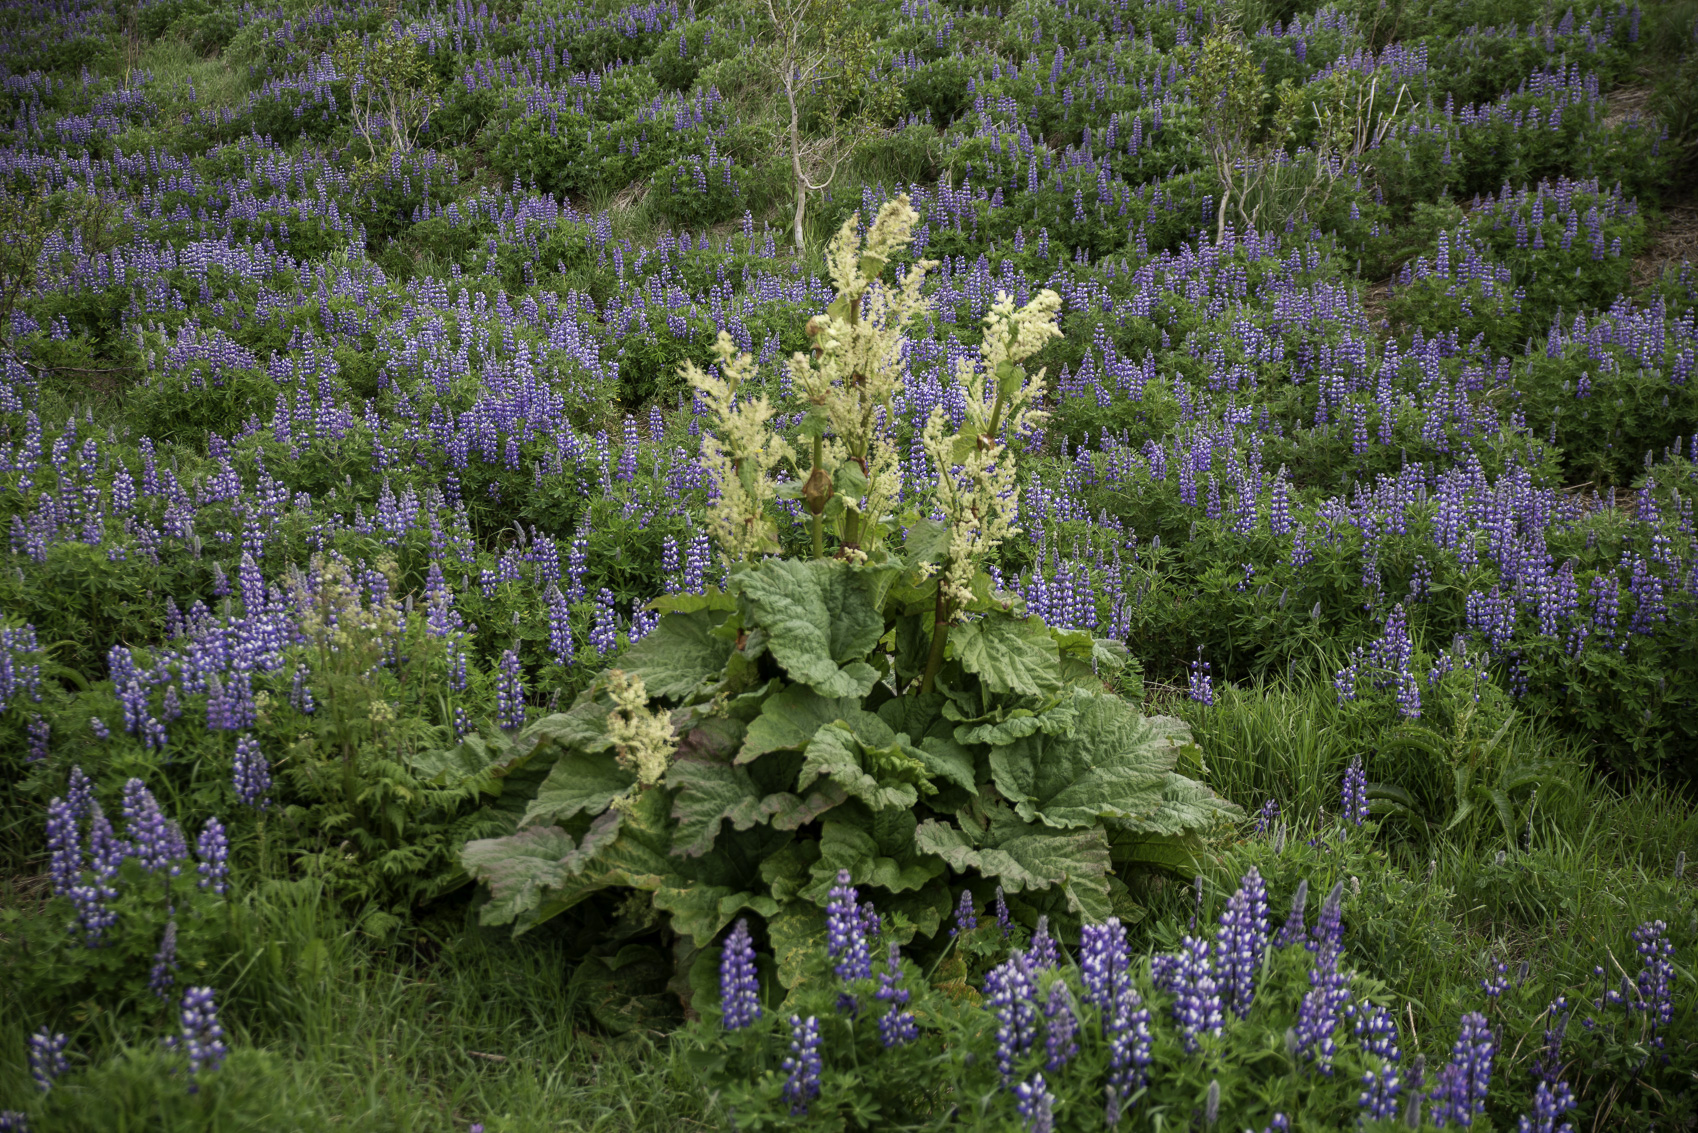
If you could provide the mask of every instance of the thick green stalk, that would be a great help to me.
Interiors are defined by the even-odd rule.
[[[824,558],[823,531],[823,508],[813,513],[812,524],[812,541],[814,558],[819,559]],[[818,475],[823,459],[823,438],[817,434],[813,439],[812,448],[812,467],[809,482],[811,483],[814,475]]]
[[[941,573],[937,583],[937,592],[934,610],[934,626],[926,665],[919,692],[923,694],[933,691],[936,676],[943,663],[950,621],[952,613]]]

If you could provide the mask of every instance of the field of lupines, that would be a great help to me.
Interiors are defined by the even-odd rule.
[[[1697,906],[1685,859],[1698,848],[1698,265],[1658,254],[1698,184],[1698,5],[1362,0],[777,3],[216,4],[205,0],[42,0],[0,11],[0,829],[0,1129],[1018,1129],[1691,1128],[1698,1123]]]

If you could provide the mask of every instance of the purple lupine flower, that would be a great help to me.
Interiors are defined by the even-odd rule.
[[[750,1026],[761,1017],[754,949],[747,918],[738,921],[724,943],[720,968],[722,999],[722,1022],[726,1030],[737,1030]]]
[[[1114,1002],[1118,988],[1125,983],[1129,968],[1130,956],[1125,929],[1117,917],[1101,925],[1085,925],[1082,929],[1080,966],[1085,1001],[1106,1013]]]
[[[65,895],[78,880],[82,867],[81,843],[77,820],[71,804],[57,797],[49,802],[46,824],[47,842],[50,854],[50,873],[54,895]]]
[[[863,934],[869,943],[869,950],[872,943],[882,936],[883,930],[883,918],[876,910],[874,904],[868,900],[858,905],[858,911],[861,921]]]
[[[1300,1005],[1295,1031],[1297,1050],[1329,1077],[1332,1072],[1332,1062],[1337,1050],[1335,1036],[1343,1009],[1350,999],[1349,973],[1340,969],[1340,952],[1342,940],[1341,906],[1343,886],[1342,881],[1334,887],[1324,904],[1311,942],[1306,946],[1317,953],[1310,974],[1310,988]]]
[[[32,1077],[43,1092],[50,1090],[55,1080],[69,1070],[69,1062],[64,1052],[68,1045],[68,1037],[62,1033],[52,1034],[45,1027],[29,1036],[28,1043],[28,1062]]]
[[[996,919],[1005,940],[1012,934],[1013,924],[1011,916],[1005,901],[1002,887],[1000,885],[996,887],[994,904]]]
[[[99,717],[90,717],[90,724],[91,730],[97,739],[106,740],[110,738],[110,730],[103,720]]]
[[[93,802],[92,783],[78,766],[73,766],[69,778],[65,799],[73,821],[80,822],[89,815]]]
[[[1221,997],[1213,968],[1209,945],[1206,939],[1187,936],[1182,941],[1173,975],[1173,985],[1176,998],[1172,1008],[1173,1017],[1183,1031],[1182,1042],[1187,1053],[1199,1050],[1199,1036],[1204,1033],[1219,1035],[1224,1025]]]
[[[1151,1016],[1134,987],[1128,982],[1118,988],[1112,1010],[1104,1018],[1104,1030],[1109,1049],[1106,1121],[1109,1126],[1117,1125],[1128,1100],[1147,1083],[1149,1067],[1152,1061],[1153,1037],[1149,1027]]]
[[[1032,1001],[1036,993],[1036,986],[1023,953],[1016,952],[1009,960],[987,973],[985,989],[987,1006],[997,1018],[997,1063],[1005,1088],[1013,1085],[1015,1061],[1035,1043],[1037,1011]]]
[[[977,928],[977,919],[976,908],[971,892],[964,888],[961,894],[955,913],[955,923],[948,933],[952,939],[962,933],[969,933]]]
[[[1202,647],[1198,647],[1198,660],[1190,664],[1189,698],[1206,706],[1212,706],[1216,700],[1210,673],[1210,664],[1202,660]]]
[[[1047,915],[1040,917],[1026,954],[1028,965],[1035,971],[1060,966],[1060,953],[1056,942],[1049,932]]]
[[[1363,1088],[1357,1103],[1368,1119],[1391,1119],[1396,1117],[1402,1085],[1400,1073],[1400,1053],[1395,1022],[1385,1009],[1370,1003],[1350,1003],[1345,1008],[1345,1015],[1352,1019],[1352,1030],[1363,1053],[1380,1059],[1379,1065],[1364,1071],[1361,1080]]]
[[[177,934],[177,924],[174,919],[167,922],[150,974],[149,989],[161,999],[166,999],[170,988],[174,983],[174,973],[177,966],[176,948]]]
[[[1304,920],[1309,880],[1305,879],[1298,884],[1294,893],[1290,912],[1272,945],[1277,949],[1282,949],[1298,941],[1306,938],[1306,927]]]
[[[1039,1071],[1030,1080],[1022,1082],[1015,1087],[1017,1110],[1024,1122],[1027,1133],[1052,1133],[1054,1126],[1053,1117],[1054,1097],[1049,1091],[1043,1076]]]
[[[200,875],[198,888],[210,888],[215,894],[224,895],[228,890],[228,864],[229,846],[225,829],[216,817],[209,817],[197,841],[196,850],[199,860],[197,871]]]
[[[497,696],[497,724],[503,731],[515,731],[524,726],[526,713],[525,702],[525,691],[519,658],[512,649],[503,651],[500,661],[496,690]]]
[[[228,1047],[224,1040],[224,1032],[218,1020],[214,990],[208,987],[192,987],[185,992],[181,1005],[180,1016],[181,1035],[167,1036],[163,1041],[166,1048],[187,1055],[191,1079],[202,1072],[218,1070],[228,1052]],[[198,1083],[192,1080],[188,1088],[190,1093],[198,1093]]]
[[[1533,1066],[1534,1073],[1542,1081],[1553,1084],[1560,1077],[1562,1068],[1561,1051],[1572,1012],[1565,996],[1558,996],[1549,1006],[1546,1013],[1548,1021],[1544,1031],[1542,1049]]]
[[[878,1021],[881,1042],[887,1048],[909,1043],[918,1037],[917,1022],[913,1014],[903,1009],[910,1000],[910,991],[899,986],[902,976],[900,965],[900,948],[893,940],[889,945],[887,969],[879,974],[880,987],[875,993],[876,998],[891,1005]]]
[[[1257,870],[1253,866],[1245,876],[1221,917],[1215,945],[1216,973],[1226,1005],[1241,1019],[1247,1015],[1255,996],[1255,980],[1268,945],[1268,926],[1266,888]]]
[[[0,1110],[0,1133],[28,1133],[28,1118],[26,1114],[20,1111]]]
[[[1631,935],[1641,960],[1641,969],[1636,980],[1638,996],[1628,1007],[1648,1014],[1650,1021],[1651,1045],[1663,1049],[1664,1039],[1659,1032],[1671,1022],[1673,1014],[1673,1001],[1671,985],[1673,945],[1666,935],[1666,924],[1660,920],[1640,924]]]
[[[792,1116],[806,1115],[809,1101],[819,1096],[822,1065],[820,1053],[821,1037],[817,1017],[811,1016],[804,1020],[793,1014],[789,1021],[792,1035],[789,1054],[780,1065],[789,1074],[784,1087],[784,1095],[790,1103]]]
[[[29,745],[26,762],[39,762],[46,759],[49,752],[49,745],[51,726],[49,721],[38,714],[33,716],[27,728]]]
[[[270,806],[269,794],[272,784],[269,762],[261,751],[258,740],[250,733],[245,733],[237,740],[235,752],[232,777],[235,790],[243,803],[262,810]]]
[[[1359,827],[1369,816],[1369,806],[1366,794],[1367,783],[1360,756],[1356,756],[1345,773],[1342,795],[1342,810],[1346,822]]]
[[[1268,798],[1257,813],[1255,818],[1254,833],[1258,835],[1267,833],[1278,818],[1280,811],[1279,804],[1274,798]]]
[[[1576,1102],[1571,1089],[1565,1082],[1559,1080],[1554,1083],[1540,1081],[1537,1086],[1531,1113],[1521,1115],[1518,1124],[1518,1133],[1573,1133],[1572,1122],[1561,1121],[1562,1116],[1576,1107]]]
[[[1487,976],[1480,981],[1481,989],[1489,999],[1498,999],[1504,991],[1508,990],[1509,984],[1507,963],[1499,961],[1494,965],[1488,960],[1489,970]]]
[[[845,982],[872,977],[871,962],[864,923],[857,907],[857,891],[850,883],[850,873],[841,869],[837,876],[837,885],[829,891],[827,913],[828,940],[827,945],[828,957],[837,961],[834,971]]]
[[[1329,952],[1335,955],[1340,951],[1342,944],[1342,901],[1344,882],[1338,881],[1324,902],[1310,940],[1304,945],[1308,950],[1324,955]]]
[[[133,847],[133,854],[148,872],[168,871],[175,861],[173,855],[181,834],[175,836],[156,799],[139,778],[131,778],[125,785],[122,810],[126,824],[126,833]]]
[[[1450,1123],[1471,1127],[1474,1114],[1483,1112],[1485,1099],[1489,1087],[1495,1044],[1487,1019],[1476,1011],[1463,1016],[1458,1040],[1453,1047],[1451,1060],[1440,1072],[1429,1096],[1432,1122],[1441,1129]]]
[[[1078,1021],[1070,988],[1064,979],[1056,978],[1052,983],[1043,1012],[1045,1019],[1047,1069],[1058,1073],[1078,1053],[1079,1047],[1075,1040],[1078,1030]]]

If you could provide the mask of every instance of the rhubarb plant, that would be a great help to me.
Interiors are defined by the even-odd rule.
[[[709,946],[739,918],[763,921],[785,987],[798,986],[825,930],[830,890],[845,873],[879,912],[892,939],[923,951],[935,945],[965,888],[985,898],[999,887],[1015,917],[1065,928],[1134,912],[1133,873],[1183,863],[1206,827],[1238,812],[1181,770],[1200,764],[1186,728],[1176,719],[1143,715],[1139,675],[1123,644],[1043,622],[991,581],[985,561],[1017,529],[1019,473],[1009,440],[1041,422],[1042,376],[1022,367],[1056,333],[1057,297],[1046,291],[1021,308],[1001,295],[986,318],[983,351],[956,372],[966,410],[956,428],[939,412],[925,426],[938,482],[906,486],[886,429],[904,369],[903,329],[927,315],[923,259],[894,272],[917,218],[904,198],[886,204],[862,238],[857,218],[845,224],[829,251],[837,298],[809,327],[813,350],[790,359],[793,387],[805,401],[805,456],[771,433],[772,405],[738,395],[753,365],[722,337],[716,374],[685,367],[714,419],[703,457],[717,490],[708,524],[728,565],[723,589],[657,599],[658,624],[563,710],[509,737],[475,739],[437,763],[496,779],[537,781],[512,834],[467,843],[461,862],[489,893],[482,920],[523,932],[601,892],[624,891],[674,932],[681,962],[713,964]],[[801,499],[809,557],[778,556],[782,496]]]

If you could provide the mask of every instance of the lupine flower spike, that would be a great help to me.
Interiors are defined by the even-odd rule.
[[[790,1103],[792,1116],[801,1116],[807,1113],[809,1102],[819,1096],[822,1061],[820,1053],[821,1037],[817,1018],[812,1016],[805,1020],[793,1014],[789,1021],[791,1032],[790,1053],[781,1064],[788,1075],[784,1088],[784,1095]]]
[[[737,1030],[752,1025],[761,1015],[754,949],[746,917],[737,922],[724,944],[721,963],[722,1021],[726,1030]]]

